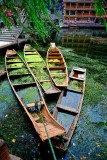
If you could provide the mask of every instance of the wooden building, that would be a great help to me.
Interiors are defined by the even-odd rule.
[[[94,0],[63,0],[64,6],[64,16],[65,22],[73,23],[74,22],[82,22],[80,23],[84,22],[82,23],[87,22],[95,22],[96,18],[96,14],[94,10]]]
[[[99,16],[98,18],[95,12],[94,5],[94,0],[63,0],[64,8],[63,7],[64,12],[63,10],[64,14],[64,23],[70,26],[75,25],[81,24],[84,25],[95,25],[99,23],[101,25],[102,25],[101,22],[100,20],[99,22]]]

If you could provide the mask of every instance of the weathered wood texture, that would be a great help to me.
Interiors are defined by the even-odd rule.
[[[6,143],[5,144],[4,140],[0,139],[0,160],[22,160],[22,159],[16,156],[9,154],[8,147]]]
[[[62,138],[58,136],[53,138],[53,143],[56,148],[62,151],[66,151],[67,149],[74,132],[75,129],[79,118],[82,105],[83,101],[84,94],[85,88],[86,73],[86,69],[81,68],[77,67],[74,67],[72,71],[69,76],[69,78],[68,87],[62,91],[62,93],[60,95],[55,109],[53,115],[55,119],[58,119],[59,114],[63,116],[64,113],[66,113],[66,116],[72,117],[66,122],[69,123],[70,128],[67,128],[67,132],[63,135],[62,134]],[[67,124],[62,124],[65,128],[66,129]],[[59,117],[63,119],[61,120],[62,122],[64,117]],[[71,82],[75,81],[74,82],[74,83]],[[60,118],[59,121],[60,123]],[[70,97],[71,95],[71,99]],[[76,97],[77,95],[77,99]]]
[[[68,83],[68,75],[67,66],[63,56],[60,50],[56,47],[55,43],[51,43],[51,44],[47,52],[47,67],[50,75],[56,87],[61,88],[67,87]],[[60,74],[63,73],[62,75]]]
[[[9,82],[15,94],[21,105],[30,119],[36,131],[39,135],[42,141],[44,141],[48,139],[49,138],[65,133],[65,130],[62,125],[55,120],[50,113],[46,105],[45,101],[38,83],[34,75],[29,67],[14,50],[7,50],[5,58],[7,75]],[[18,94],[18,90],[21,90],[26,89],[27,87],[27,91],[26,94],[28,94],[32,87],[33,88],[35,89],[34,96],[33,98],[32,96],[32,100],[26,100],[28,101],[26,105],[25,99],[23,95]],[[21,65],[30,75],[24,74],[26,75],[20,76],[19,79],[17,75],[16,77],[16,73],[20,73],[20,70],[22,73],[22,67],[20,67],[19,68],[21,62]],[[26,82],[26,80],[30,77],[31,79],[31,81]],[[10,59],[12,56],[12,60],[10,64]],[[23,81],[23,77],[24,79],[25,81]],[[15,73],[14,71],[15,68]],[[19,66],[18,65],[19,63]]]

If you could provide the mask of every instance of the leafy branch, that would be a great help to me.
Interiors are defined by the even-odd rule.
[[[57,30],[56,26],[52,20],[51,21],[49,10],[48,8],[49,6],[54,7],[52,0],[48,0],[48,2],[45,0],[21,0],[18,5],[14,3],[14,0],[3,0],[2,4],[1,2],[0,5],[0,16],[6,26],[11,29],[11,25],[9,19],[7,15],[7,11],[9,8],[12,12],[15,18],[18,23],[19,24],[23,27],[26,33],[30,34],[31,39],[36,42],[36,35],[45,42],[47,38],[50,38],[50,34],[52,30],[53,29]],[[22,23],[21,24],[21,20],[19,16],[19,13],[16,7],[18,6],[19,7],[20,5],[21,10],[23,9],[25,10],[26,22],[27,22],[26,25]],[[57,3],[57,0],[56,1]]]
[[[105,0],[94,0],[94,6],[97,16],[101,16],[100,17],[103,21],[106,27],[106,31],[107,29],[107,21],[104,17],[103,15],[107,14],[105,9],[104,6],[107,5],[106,3],[107,3]]]

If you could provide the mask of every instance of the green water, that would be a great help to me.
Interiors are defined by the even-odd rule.
[[[86,87],[83,106],[82,108],[80,117],[75,131],[72,139],[70,142],[69,148],[65,154],[55,151],[58,160],[71,160],[72,154],[76,159],[87,160],[103,160],[107,159],[107,57],[107,49],[105,45],[99,44],[99,49],[94,45],[90,45],[87,51],[87,46],[84,42],[84,51],[80,53],[78,48],[78,50],[71,46],[62,46],[61,43],[61,37],[55,41],[62,52],[68,67],[68,71],[71,71],[72,67],[77,66],[81,67],[86,68],[87,72],[86,77]],[[0,80],[0,136],[5,140],[8,145],[10,153],[16,155],[20,157],[24,160],[52,160],[51,151],[47,145],[47,149],[44,144],[41,144],[40,140],[26,114],[18,103],[16,98],[13,93],[6,77]],[[51,96],[52,100],[47,97],[47,104],[52,114],[55,105],[58,100]],[[1,69],[4,69],[4,55],[0,57],[0,65]],[[45,60],[46,50],[45,52],[41,52]]]

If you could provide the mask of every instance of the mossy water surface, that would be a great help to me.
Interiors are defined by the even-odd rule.
[[[55,152],[58,160],[64,159],[65,160],[70,160],[73,153],[75,159],[98,160],[103,160],[107,159],[107,68],[105,54],[103,59],[103,54],[101,51],[98,56],[94,55],[92,51],[92,56],[88,56],[87,52],[81,53],[71,48],[58,46],[61,51],[62,52],[68,67],[68,71],[70,72],[74,66],[86,68],[87,72],[86,73],[86,88],[85,92],[84,101],[78,123],[72,139],[69,146],[68,151],[64,154]],[[14,95],[6,78],[0,81],[0,93],[1,97],[0,110],[1,114],[0,115],[0,132],[2,136],[8,144],[10,153],[14,154],[20,157],[24,160],[42,159],[42,160],[51,158],[51,151],[45,147],[43,148],[40,144],[40,140],[26,115],[26,114],[18,103]],[[50,108],[52,113],[56,104],[57,100],[53,97],[49,98],[47,96],[47,104]],[[2,68],[4,68],[4,57],[2,57]],[[42,54],[45,60],[46,54]],[[106,47],[105,49],[107,54]],[[26,96],[29,98],[29,95]],[[103,49],[104,51],[104,46]]]

